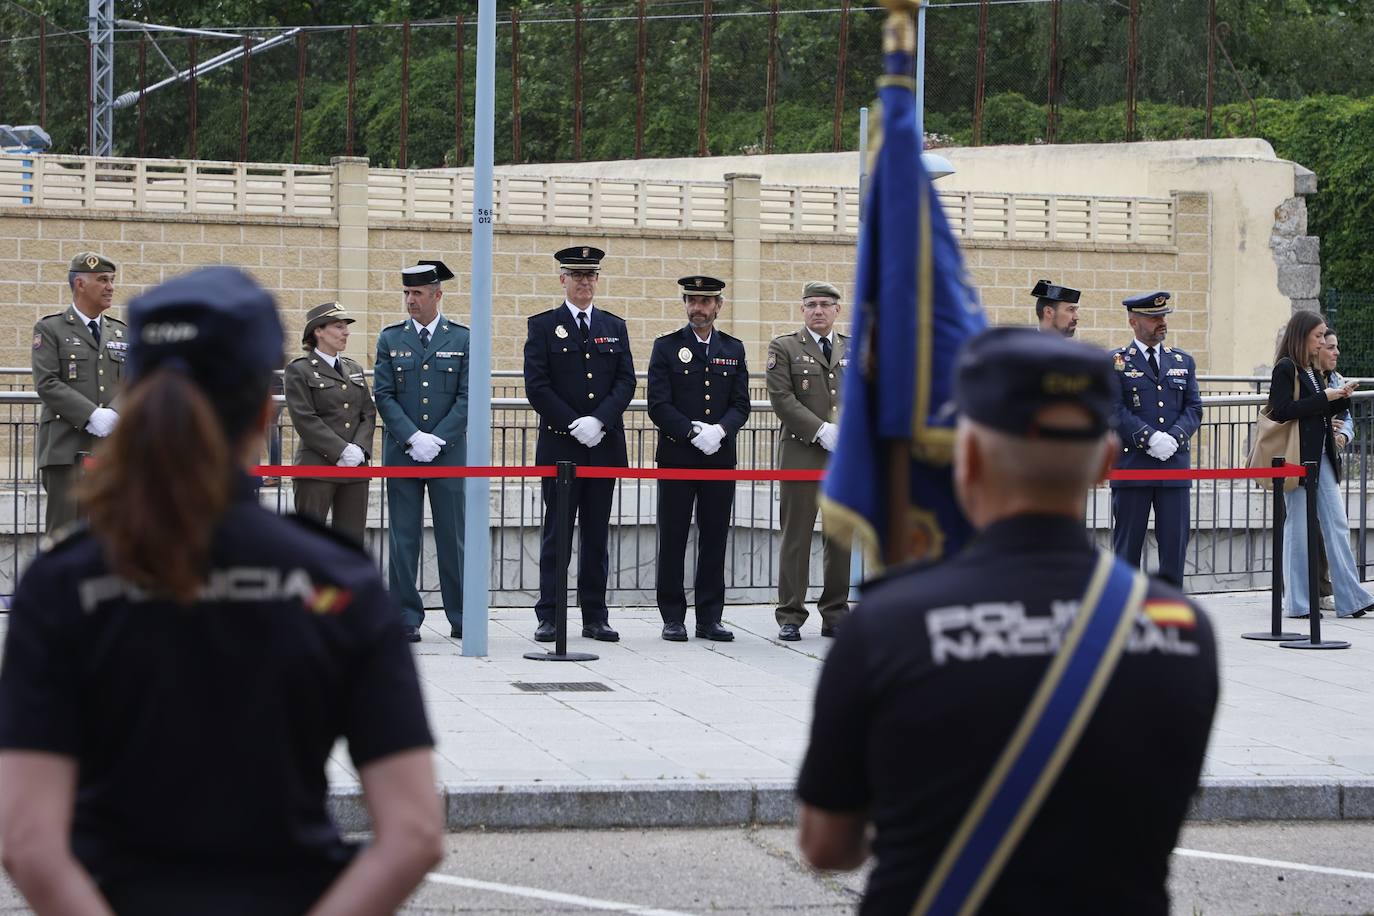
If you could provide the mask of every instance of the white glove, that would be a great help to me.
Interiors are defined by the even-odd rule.
[[[596,435],[596,436],[591,442],[587,443],[587,447],[592,448],[600,444],[606,438],[606,433],[603,431]]]
[[[823,422],[816,434],[814,441],[820,444],[828,451],[833,452],[837,444],[838,434],[838,429],[837,425],[827,422]]]
[[[365,459],[365,455],[360,447],[350,442],[341,453],[340,459],[335,463],[341,467],[356,467],[361,465]]]
[[[572,422],[568,427],[572,435],[580,444],[590,447],[598,443],[603,434],[604,426],[603,422],[593,416],[583,416]]]
[[[98,407],[92,413],[85,427],[86,431],[100,438],[107,437],[114,430],[118,416],[116,412],[111,409],[103,407]]]
[[[412,459],[421,463],[428,463],[433,461],[439,454],[442,447],[446,441],[432,434],[421,431],[417,431],[408,441],[408,451]]]
[[[1147,452],[1150,456],[1160,461],[1167,461],[1177,451],[1178,443],[1173,437],[1163,432],[1157,431],[1149,436]]]
[[[716,425],[702,425],[692,440],[692,444],[698,448],[706,455],[712,455],[719,451],[726,434],[722,426]]]

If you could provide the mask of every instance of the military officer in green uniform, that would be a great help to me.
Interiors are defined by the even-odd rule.
[[[466,462],[470,330],[441,314],[442,282],[455,277],[442,261],[423,261],[401,271],[408,319],[384,328],[378,336],[374,373],[376,406],[386,431],[383,442],[383,459],[385,466],[463,466]],[[389,589],[400,607],[408,640],[418,642],[425,609],[416,585],[421,543],[424,490],[428,487],[441,594],[452,638],[462,638],[464,479],[452,478],[394,478],[387,482],[389,521]]]
[[[841,309],[839,289],[827,282],[809,282],[802,289],[803,328],[770,341],[766,374],[770,402],[781,423],[776,465],[781,469],[823,470],[836,443],[839,382],[848,361],[848,338],[834,329]],[[809,615],[805,606],[809,582],[811,545],[818,505],[819,482],[783,481],[779,483],[781,536],[778,603],[775,614],[781,640],[800,640],[800,628]],[[833,637],[848,609],[850,552],[823,532],[823,585],[818,604],[823,636]]]
[[[367,386],[363,366],[341,354],[348,342],[349,326],[355,321],[338,302],[327,302],[309,310],[301,342],[306,354],[290,363],[284,371],[284,395],[298,443],[294,464],[356,467],[367,463],[371,452],[377,412]],[[325,521],[333,510],[333,527],[362,543],[365,534],[369,487],[368,479],[312,478],[294,478],[295,511]]]
[[[113,301],[116,265],[96,251],[75,254],[69,265],[68,280],[73,302],[65,311],[44,317],[35,324],[32,343],[33,385],[43,405],[37,437],[37,463],[46,497],[45,531],[49,534],[79,517],[73,491],[79,476],[81,461],[92,452],[96,442],[112,433],[117,421],[120,386],[128,343],[125,324],[106,313]]]

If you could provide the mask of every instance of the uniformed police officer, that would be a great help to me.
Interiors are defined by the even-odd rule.
[[[1214,639],[1206,615],[1171,586],[1151,581],[1094,545],[1081,515],[1086,494],[1110,471],[1117,443],[1110,431],[1116,383],[1111,358],[1101,349],[1024,328],[997,328],[970,341],[957,366],[956,496],[977,533],[959,554],[939,565],[907,567],[867,587],[823,664],[810,739],[799,781],[801,850],[820,869],[853,869],[867,858],[869,824],[876,858],[861,913],[1004,912],[1168,914],[1168,861],[1200,773],[1218,690]],[[1107,843],[1083,841],[1100,834],[1104,803],[1120,825]],[[1020,727],[1035,724],[1036,754],[1022,752]],[[1082,664],[1081,675],[1062,674],[1060,646]],[[1058,685],[1048,706],[1027,702],[1045,684]],[[1107,679],[1098,699],[1089,690],[1095,672]],[[1080,734],[1067,727],[1079,712],[1087,718]],[[940,900],[941,907],[912,908],[919,898]],[[1047,781],[1040,797],[1029,790],[1043,777]],[[975,890],[986,882],[987,895],[978,906]]]
[[[1079,302],[1081,295],[1080,290],[1054,284],[1042,279],[1038,281],[1030,294],[1036,298],[1035,312],[1040,331],[1059,334],[1066,337],[1074,337],[1078,322]]]
[[[1120,384],[1115,418],[1123,447],[1116,467],[1134,470],[1187,470],[1190,465],[1189,441],[1200,427],[1202,406],[1193,357],[1178,348],[1165,346],[1170,293],[1160,291],[1123,300],[1135,340],[1112,353]],[[1190,522],[1190,480],[1112,480],[1113,546],[1118,555],[1139,567],[1153,506],[1159,559],[1159,576],[1181,587]]]
[[[648,371],[648,413],[660,432],[655,461],[660,468],[730,469],[736,466],[736,435],[748,420],[750,404],[744,343],[714,327],[724,301],[724,281],[701,275],[678,279],[689,323],[682,329],[655,339]],[[695,636],[720,642],[734,639],[734,633],[720,624],[724,601],[724,564],[735,483],[728,480],[663,480],[658,480],[658,523],[657,602],[664,624],[661,638],[671,641],[686,641],[685,617],[684,560],[694,504],[698,530],[695,578]]]
[[[441,261],[423,260],[401,272],[408,319],[384,328],[378,336],[374,373],[376,406],[385,428],[383,460],[386,466],[461,466],[465,464],[469,382],[468,365],[469,329],[441,314],[442,282],[455,276]],[[462,582],[464,535],[464,479],[452,478],[392,478],[387,483],[389,519],[389,586],[400,607],[408,639],[418,643],[425,609],[416,585],[421,545],[424,490],[428,487],[441,594],[452,638],[462,638]]]
[[[77,518],[78,510],[73,491],[80,474],[80,461],[91,453],[97,440],[108,437],[116,425],[122,374],[127,346],[124,323],[106,313],[113,301],[116,265],[99,253],[87,251],[76,254],[69,263],[68,282],[73,301],[64,312],[42,317],[34,327],[32,361],[33,385],[43,405],[36,444],[38,468],[46,495],[45,529],[48,534]]]
[[[548,466],[566,460],[580,465],[625,467],[628,463],[622,416],[634,394],[636,382],[625,320],[593,305],[604,250],[588,246],[573,246],[554,253],[565,295],[563,304],[529,319],[524,352],[525,393],[540,419],[535,463]],[[609,626],[606,601],[609,522],[615,481],[610,479],[573,479],[571,499],[572,511],[580,536],[577,592],[583,620],[582,636],[605,641],[618,641],[618,633]],[[536,641],[554,641],[557,564],[568,565],[570,556],[556,557],[553,479],[542,480],[545,514],[540,553],[540,597],[536,607]]]
[[[284,374],[284,394],[298,442],[295,465],[332,465],[354,468],[367,463],[371,452],[377,411],[368,389],[362,365],[342,355],[354,318],[336,301],[314,306],[307,314],[301,342],[306,354],[289,363]],[[368,479],[311,478],[294,477],[295,511],[325,521],[333,510],[333,526],[362,543],[365,534],[369,487]]]
[[[272,297],[240,270],[215,266],[177,277],[129,302],[128,388],[120,422],[83,485],[89,526],[73,525],[27,568],[14,597],[0,678],[0,839],[7,868],[37,914],[114,913],[283,916],[311,912],[395,912],[442,854],[442,814],[435,804],[432,744],[413,660],[379,574],[359,545],[306,518],[284,518],[260,506],[246,469],[256,463],[273,410],[267,392],[283,353],[282,327]],[[327,809],[327,763],[339,737],[345,738],[377,832],[365,849],[344,839]]]
[[[770,402],[781,423],[777,460],[779,469],[823,470],[837,442],[838,385],[848,362],[848,337],[834,329],[841,310],[839,290],[828,282],[809,282],[802,289],[803,328],[770,341],[766,376]],[[800,640],[800,628],[809,615],[805,606],[809,581],[811,546],[818,505],[818,481],[781,481],[779,504],[781,531],[778,601],[775,617],[779,625],[779,640]],[[817,606],[822,619],[821,636],[833,637],[848,609],[850,551],[823,534],[823,586]]]

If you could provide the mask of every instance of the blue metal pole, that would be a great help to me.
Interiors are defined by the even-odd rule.
[[[467,443],[469,464],[491,464],[491,382],[493,205],[493,181],[495,0],[479,0],[476,86],[471,281],[471,339],[469,349],[469,407]],[[463,655],[480,657],[488,655],[490,546],[489,510],[490,479],[470,478],[466,480]]]

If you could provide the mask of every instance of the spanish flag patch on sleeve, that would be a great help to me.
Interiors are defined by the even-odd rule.
[[[1144,615],[1154,624],[1159,627],[1169,627],[1191,629],[1196,626],[1196,616],[1192,607],[1185,602],[1170,600],[1147,600],[1143,608]]]

